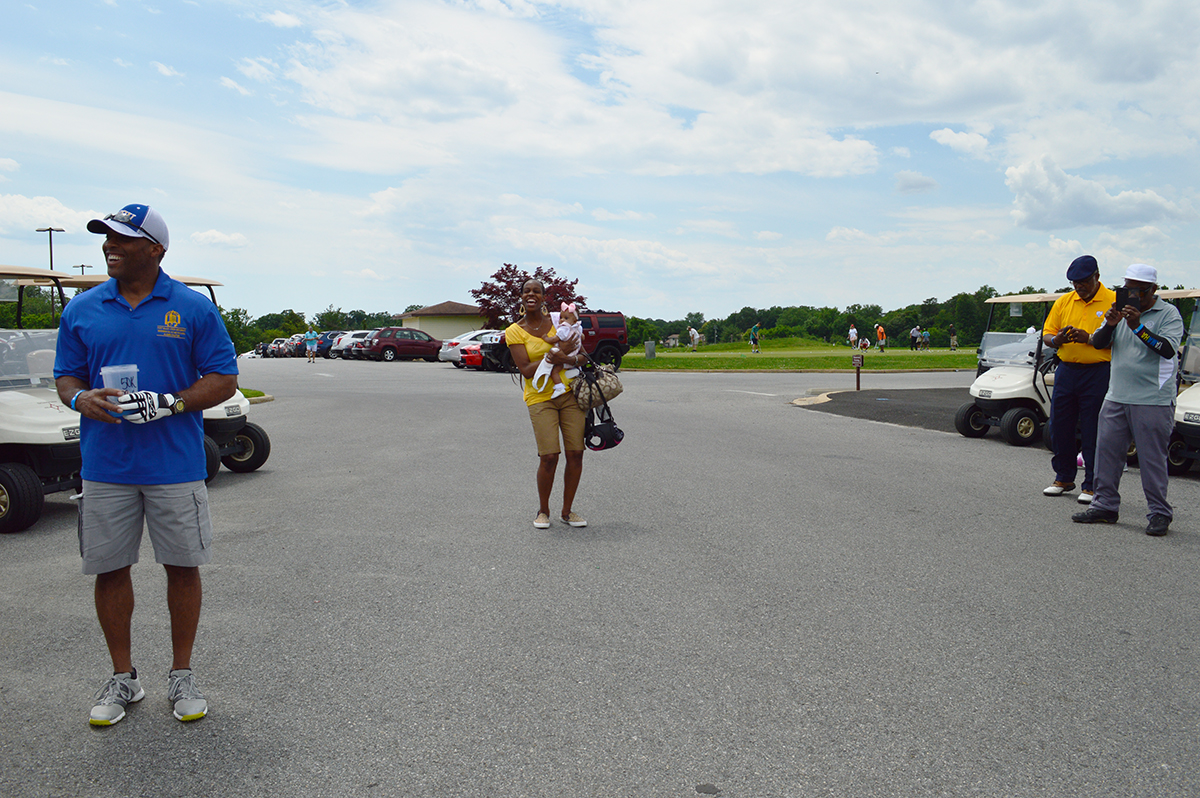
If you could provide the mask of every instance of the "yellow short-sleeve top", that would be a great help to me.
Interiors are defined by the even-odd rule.
[[[1084,302],[1075,290],[1063,295],[1053,305],[1044,325],[1043,334],[1055,335],[1067,325],[1093,333],[1104,321],[1104,314],[1115,302],[1115,291],[1101,284],[1095,296],[1089,302]],[[1095,349],[1091,344],[1065,343],[1058,351],[1059,358],[1065,362],[1087,364],[1111,361],[1111,349]]]
[[[513,322],[505,331],[505,338],[507,345],[511,348],[518,345],[524,345],[530,362],[535,364],[551,350],[552,344],[548,343],[542,338],[532,335],[518,324]],[[529,406],[548,401],[552,398],[553,383],[548,381],[543,391],[534,391],[532,379],[525,378],[523,382],[524,386],[524,401]],[[564,375],[563,382],[570,390],[571,379]]]

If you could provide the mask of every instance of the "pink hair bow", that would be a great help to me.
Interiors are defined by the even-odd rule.
[[[561,312],[570,312],[577,315],[576,303],[567,303],[563,302],[561,306]]]

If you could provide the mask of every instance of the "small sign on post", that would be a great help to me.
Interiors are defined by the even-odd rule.
[[[852,365],[855,369],[856,373],[856,391],[861,390],[861,371],[864,361],[864,355],[860,353],[856,353],[852,355]]]

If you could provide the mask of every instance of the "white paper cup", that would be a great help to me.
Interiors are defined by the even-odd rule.
[[[137,372],[138,368],[136,364],[127,364],[123,365],[112,365],[102,367],[100,371],[104,387],[118,389],[125,393],[132,393],[138,390]]]

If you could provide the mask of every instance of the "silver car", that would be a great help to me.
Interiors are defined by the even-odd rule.
[[[463,368],[461,361],[461,347],[471,343],[478,343],[484,334],[497,331],[488,329],[465,332],[443,341],[442,347],[438,354],[439,361],[453,363],[456,368]]]

